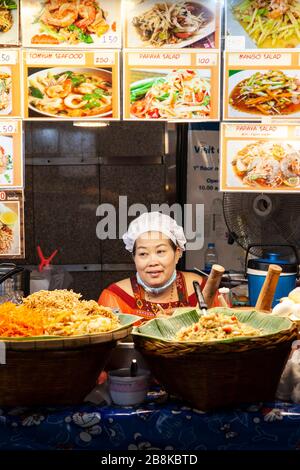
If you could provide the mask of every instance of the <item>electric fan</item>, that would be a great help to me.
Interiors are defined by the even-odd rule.
[[[300,248],[300,195],[296,194],[280,194],[224,193],[223,198],[223,210],[225,221],[229,231],[231,242],[236,241],[243,249],[248,250],[253,255],[258,257],[262,256],[264,249],[258,245],[268,245],[269,248],[281,246],[280,252],[283,257],[291,256],[291,245],[296,251],[296,255]],[[257,245],[252,247],[249,248],[250,245]]]

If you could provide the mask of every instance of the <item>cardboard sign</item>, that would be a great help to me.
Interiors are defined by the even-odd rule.
[[[24,108],[25,118],[33,119],[48,120],[52,118],[62,120],[68,119],[75,120],[116,120],[120,118],[119,101],[119,52],[110,50],[102,51],[71,51],[61,50],[57,51],[32,49],[23,52],[24,70]]]
[[[130,120],[149,120],[149,119],[186,122],[207,121],[219,120],[219,52],[215,50],[197,52],[190,50],[181,50],[168,51],[156,50],[147,50],[125,51],[124,56],[124,85],[123,89],[124,111],[124,118]]]
[[[7,188],[23,188],[23,167],[22,136],[22,120],[0,120],[0,190]]]
[[[0,191],[0,258],[24,258],[25,256],[24,221],[24,199],[22,191]]]
[[[15,49],[1,48],[0,51],[0,119],[4,117],[21,117],[21,87],[20,56],[19,50]]]
[[[261,121],[266,118],[270,118],[295,120],[300,119],[300,54],[296,52],[261,51],[255,50],[254,51],[224,52],[224,69],[223,112],[224,120],[236,120],[240,121],[257,120]]]
[[[125,48],[150,48],[169,49],[184,48],[211,49],[220,48],[220,2],[217,0],[196,0],[182,4],[174,0],[170,0],[164,3],[160,3],[155,0],[124,0],[124,19],[123,23],[125,42]]]
[[[221,128],[221,164],[220,191],[275,192],[287,193],[300,191],[300,125],[245,123],[222,123]]]
[[[54,2],[50,0],[22,0],[22,41],[24,47],[35,47],[84,49],[85,50],[96,48],[121,48],[121,0],[92,0],[88,2],[81,0],[68,0],[68,2]]]

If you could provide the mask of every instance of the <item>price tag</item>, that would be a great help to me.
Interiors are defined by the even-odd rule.
[[[3,122],[4,121],[0,122],[0,133],[7,134],[13,134],[17,132],[17,123],[13,121],[9,121]]]
[[[17,64],[17,51],[10,51],[7,49],[1,49],[0,52],[0,64],[3,65],[7,64],[8,65],[13,65]]]

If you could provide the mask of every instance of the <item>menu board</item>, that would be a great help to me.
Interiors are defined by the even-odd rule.
[[[25,258],[24,224],[24,209],[23,211],[24,200],[22,191],[0,191],[0,258]]]
[[[4,117],[21,117],[21,111],[20,66],[20,56],[19,51],[15,49],[1,48],[0,51],[0,119]]]
[[[124,0],[124,26],[125,48],[161,48],[165,49],[174,48],[220,48],[220,3],[216,0],[205,0],[183,1],[169,0],[165,2],[159,2],[156,0]]]
[[[25,118],[32,119],[49,120],[54,119],[89,120],[93,119],[102,120],[116,120],[120,118],[119,101],[119,52],[110,50],[102,51],[73,51],[61,50],[57,51],[51,50],[32,50],[23,51],[24,75],[24,112]]]
[[[261,49],[271,48],[277,50],[281,48],[300,48],[300,33],[298,20],[300,11],[300,6],[299,1],[295,0],[290,1],[282,0],[267,1],[257,0],[225,0],[225,28],[226,34],[225,49],[232,50],[251,49],[256,48]]]
[[[266,50],[256,51],[225,52],[224,69],[223,115],[225,120],[261,120],[266,117],[274,117],[282,119],[300,119],[300,52],[282,52]]]
[[[221,128],[221,170],[220,191],[275,192],[300,192],[300,125],[245,123],[222,123]]]
[[[0,45],[19,45],[19,0],[0,0]]]
[[[81,48],[86,50],[90,48],[121,48],[121,0],[65,0],[60,1],[56,0],[22,0],[22,39],[24,47],[30,47]]]
[[[219,52],[215,50],[210,50],[206,52],[198,52],[187,50],[160,51],[156,50],[137,50],[133,51],[126,51],[124,55],[124,85],[123,90],[124,118],[130,120],[143,120],[156,119],[171,121],[193,122],[202,121],[214,121],[219,119]]]
[[[23,169],[22,146],[22,120],[1,120],[0,121],[0,190],[7,188],[23,188]]]

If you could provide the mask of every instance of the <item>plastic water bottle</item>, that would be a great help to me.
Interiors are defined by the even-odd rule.
[[[214,243],[208,243],[208,247],[205,252],[205,264],[204,271],[209,274],[213,265],[218,263],[218,257],[216,249]]]

